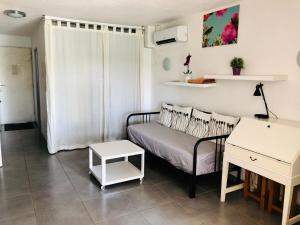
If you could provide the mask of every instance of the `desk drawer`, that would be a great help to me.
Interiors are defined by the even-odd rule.
[[[227,143],[225,150],[225,154],[231,157],[244,161],[244,162],[259,168],[271,171],[274,173],[279,174],[285,176],[291,176],[291,168],[290,164],[277,160],[273,159],[269,157],[246,150],[235,146],[229,145]]]

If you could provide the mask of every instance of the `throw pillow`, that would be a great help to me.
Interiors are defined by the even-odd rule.
[[[196,109],[193,109],[192,115],[188,126],[187,129],[186,133],[196,137],[201,138],[208,137],[209,133],[209,125],[211,118],[211,114],[200,111]]]
[[[231,133],[238,122],[239,122],[240,118],[236,117],[222,115],[214,112],[213,111],[210,123],[210,127],[209,136],[213,136],[226,135]]]
[[[158,123],[159,123],[167,127],[171,127],[172,115],[173,106],[165,103],[163,103],[161,107],[161,110],[159,116]]]
[[[176,105],[173,107],[172,118],[171,128],[181,131],[185,132],[187,127],[189,123],[190,118],[192,109],[192,107],[181,107]]]

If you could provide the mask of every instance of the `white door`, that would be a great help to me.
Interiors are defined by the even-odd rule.
[[[2,102],[1,109],[2,107],[1,124],[16,123],[20,123],[31,122],[35,121],[34,110],[33,83],[32,67],[31,48],[1,47],[0,47],[0,83],[6,85],[0,89],[0,99]]]

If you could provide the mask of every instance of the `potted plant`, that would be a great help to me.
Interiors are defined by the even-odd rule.
[[[230,63],[230,67],[231,66],[233,71],[233,75],[240,75],[241,69],[245,68],[244,67],[244,60],[241,58],[234,57],[231,61]]]
[[[188,55],[186,58],[186,62],[185,60],[184,66],[186,66],[187,70],[187,71],[183,73],[186,75],[185,82],[188,82],[188,80],[192,79],[192,71],[191,71],[189,66],[190,62],[192,56],[189,54]]]

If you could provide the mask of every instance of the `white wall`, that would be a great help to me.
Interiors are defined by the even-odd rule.
[[[0,80],[4,87],[1,87],[0,97],[2,102],[1,107],[1,122],[5,124],[10,123],[16,123],[31,122],[35,120],[34,111],[33,86],[32,72],[31,49],[29,48],[3,47],[0,47]]]
[[[232,72],[228,62],[235,56],[243,57],[246,63],[246,69],[241,73],[262,75],[275,74],[286,74],[290,77],[286,82],[265,83],[265,92],[269,107],[273,111],[281,118],[300,120],[300,68],[296,62],[296,57],[300,47],[300,31],[299,27],[300,15],[300,1],[296,0],[285,1],[281,0],[242,0],[240,6],[240,20],[238,44],[211,48],[202,48],[202,22],[203,12],[163,25],[165,27],[184,24],[188,24],[189,30],[189,42],[181,44],[172,44],[156,48],[152,55],[152,108],[157,109],[163,101],[185,105],[192,105],[204,110],[236,115],[252,115],[256,113],[264,113],[264,106],[261,98],[253,96],[256,82],[239,81],[226,81],[218,82],[218,87],[206,89],[196,89],[167,86],[163,85],[164,81],[183,79],[182,73],[185,69],[183,65],[185,58],[188,53],[192,54],[191,67],[194,75],[215,74],[228,74]],[[162,67],[163,57],[170,57],[172,65],[172,70],[165,72]]]
[[[39,82],[40,92],[40,101],[41,121],[41,130],[44,137],[47,138],[47,118],[46,97],[46,79],[45,58],[45,51],[44,32],[43,21],[41,20],[35,31],[33,33],[32,38],[31,36],[32,42],[32,50],[33,52],[36,47],[38,51],[39,61],[39,75],[40,75],[39,79],[40,83]],[[36,75],[36,71],[34,71],[34,79]],[[36,92],[35,94],[35,99],[36,97]]]
[[[5,47],[20,47],[31,48],[31,39],[30,37],[20,36],[10,35],[0,34],[0,46]]]

